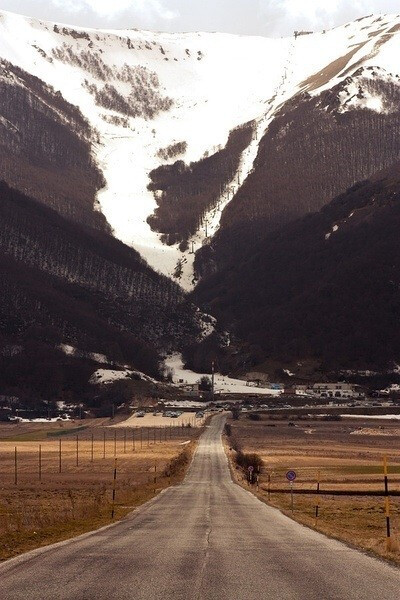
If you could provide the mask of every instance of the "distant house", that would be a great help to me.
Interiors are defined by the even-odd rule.
[[[297,391],[295,386],[288,386],[284,388],[283,393],[284,396],[292,396],[296,395]]]
[[[318,383],[307,385],[300,385],[296,386],[296,395],[313,396],[319,398],[339,399],[354,398],[363,398],[364,394],[359,386],[355,384],[342,382],[336,383]]]
[[[200,395],[199,385],[198,383],[190,384],[186,383],[182,384],[180,382],[179,387],[179,389],[184,392],[185,396],[195,397],[199,397]]]
[[[297,38],[298,37],[308,35],[310,35],[314,33],[313,31],[294,31],[294,36],[296,40]]]
[[[247,383],[247,385],[251,386],[262,387],[264,383],[265,384],[269,384],[269,378],[268,374],[261,372],[250,372],[246,374],[245,379]]]

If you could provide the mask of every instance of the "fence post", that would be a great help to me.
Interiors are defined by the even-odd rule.
[[[17,464],[18,460],[17,447],[15,447],[14,456],[14,484],[17,485],[18,481],[18,466]]]
[[[78,468],[79,464],[79,435],[77,435],[76,438],[76,465]]]
[[[319,504],[320,484],[320,471],[318,471],[317,478],[317,491],[315,509],[315,526],[317,526],[319,515]]]
[[[42,448],[40,443],[39,445],[39,481],[43,480],[42,479]]]
[[[114,459],[117,455],[117,431],[118,430],[114,429]]]
[[[62,442],[60,438],[59,443],[59,472],[61,475],[62,469]]]
[[[291,509],[292,515],[294,512],[294,503],[293,486],[293,481],[290,482],[291,498]]]
[[[106,432],[104,429],[103,434],[103,459],[107,458],[106,457]]]
[[[115,458],[114,461],[114,468],[113,481],[112,500],[112,508],[111,517],[112,521],[114,519],[115,511],[115,503],[116,489],[117,469],[117,458]]]
[[[92,432],[91,437],[91,462],[95,461],[94,460],[94,435]]]
[[[390,513],[389,489],[388,484],[388,471],[387,456],[385,455],[383,460],[384,472],[384,477],[385,499],[385,506],[386,528],[386,551],[390,553],[391,547],[391,536]]]

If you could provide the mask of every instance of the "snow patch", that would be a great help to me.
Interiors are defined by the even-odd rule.
[[[195,384],[204,376],[210,377],[210,374],[200,374],[184,368],[181,354],[175,354],[166,358],[165,363],[172,371],[173,375],[173,383],[178,384]],[[219,373],[215,373],[214,380],[214,388],[216,393],[233,394],[245,394],[254,393],[254,389],[251,389],[247,382],[243,380],[230,378]],[[257,387],[257,394],[276,396],[281,394],[282,390],[267,388]]]
[[[132,377],[137,378],[141,380],[153,383],[158,383],[154,379],[138,371],[130,370],[119,370],[103,369],[99,369],[94,372],[89,381],[92,385],[105,384],[109,384],[119,380],[124,380]]]

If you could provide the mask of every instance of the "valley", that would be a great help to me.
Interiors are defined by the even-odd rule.
[[[92,356],[106,356],[105,366],[137,371],[168,384],[168,356],[182,354],[184,366],[199,375],[210,374],[213,362],[220,377],[236,381],[246,394],[245,376],[250,372],[262,372],[272,381],[284,382],[281,372],[294,371],[297,383],[340,378],[345,371],[377,370],[389,383],[395,383],[399,353],[396,261],[388,268],[389,257],[397,256],[396,238],[399,142],[399,15],[374,15],[331,29],[283,38],[267,38],[203,32],[172,34],[138,30],[93,30],[42,21],[2,11],[0,15],[0,141],[2,150],[0,164],[2,212],[0,262],[6,286],[1,308],[1,357],[4,395],[75,401],[80,387],[91,403],[90,377],[101,365]],[[37,382],[28,373],[31,360],[43,377]],[[70,345],[78,352],[65,358],[58,349]],[[71,375],[72,366],[80,361],[79,376]],[[35,332],[29,327],[34,312]]]

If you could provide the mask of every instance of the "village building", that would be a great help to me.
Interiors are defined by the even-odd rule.
[[[336,383],[318,383],[306,385],[297,385],[295,389],[296,395],[305,396],[311,396],[319,398],[338,398],[336,399],[364,398],[365,394],[361,390],[360,386],[355,384],[342,382],[338,382]]]

